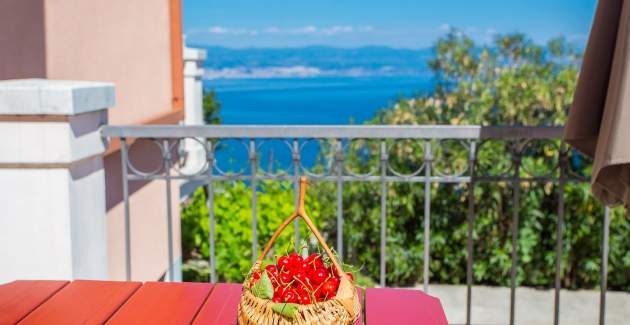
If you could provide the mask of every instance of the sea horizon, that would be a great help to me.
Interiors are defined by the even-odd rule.
[[[222,124],[257,124],[274,125],[293,124],[297,125],[316,124],[326,125],[343,124],[361,124],[375,117],[379,110],[391,107],[399,100],[430,92],[433,87],[432,78],[427,76],[373,76],[347,77],[338,77],[278,78],[228,79],[220,79],[204,80],[204,89],[216,91],[216,98],[221,104],[220,118]]]

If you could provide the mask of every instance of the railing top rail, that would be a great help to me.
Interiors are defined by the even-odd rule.
[[[170,125],[109,125],[102,128],[103,137],[152,138],[181,138],[194,137],[217,138],[344,138],[371,139],[557,139],[563,136],[563,127],[559,126],[544,127],[540,126],[533,127],[519,126],[480,126],[476,125],[466,126],[440,125],[214,125],[192,126]]]

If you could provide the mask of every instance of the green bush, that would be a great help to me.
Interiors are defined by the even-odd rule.
[[[538,46],[522,34],[498,36],[491,47],[479,46],[463,34],[455,31],[438,41],[430,65],[434,72],[436,88],[432,94],[401,100],[392,107],[381,111],[369,124],[409,125],[462,124],[495,125],[563,125],[571,102],[577,78],[579,54],[562,39],[554,39],[545,46]],[[517,281],[520,286],[552,287],[555,273],[555,256],[558,184],[546,183],[522,183],[519,212],[518,259]],[[512,187],[507,183],[480,183],[475,186],[474,263],[474,280],[476,284],[509,285],[511,264]],[[563,286],[574,289],[599,286],[603,208],[592,196],[587,183],[569,183],[565,191],[565,227],[561,277]],[[423,185],[391,183],[387,187],[387,284],[392,285],[408,285],[422,281],[423,247]],[[433,184],[431,188],[431,234],[430,281],[441,283],[466,283],[467,200],[469,188],[467,184]],[[365,266],[369,275],[376,280],[379,276],[380,242],[380,192],[377,184],[356,183],[344,185],[344,255],[348,263]],[[623,209],[613,209],[611,220],[609,288],[630,291],[630,240],[630,225],[624,217]],[[557,142],[532,141],[523,154],[521,176],[559,174],[552,166],[557,165]],[[498,175],[512,164],[507,141],[490,141],[478,150],[477,174]],[[423,163],[422,142],[399,141],[390,145],[389,162],[397,170],[410,173]],[[466,164],[466,151],[455,140],[439,143],[433,142],[435,168],[449,172],[461,171]],[[378,168],[378,143],[357,141],[346,160],[353,169],[368,170]],[[577,152],[571,151],[570,158],[572,173],[584,175],[590,174],[590,166]],[[334,206],[323,202],[334,202],[334,190],[322,193],[329,196],[322,200],[323,215],[334,215]],[[336,233],[335,222],[324,222],[326,233]],[[356,152],[371,152],[367,156]]]
[[[522,34],[499,35],[491,46],[480,46],[461,33],[453,31],[436,43],[434,57],[429,63],[435,77],[436,87],[433,93],[399,101],[392,107],[383,110],[369,123],[395,125],[424,124],[533,125],[563,125],[571,102],[577,78],[580,54],[562,39],[554,39],[544,46],[538,46]],[[554,280],[558,187],[551,183],[522,183],[519,212],[518,259],[517,281],[520,286],[551,287]],[[509,285],[511,264],[512,188],[510,183],[478,183],[474,190],[475,213],[474,236],[474,280],[476,284]],[[591,196],[588,183],[568,183],[565,188],[565,225],[561,279],[564,287],[573,289],[598,287],[600,278],[603,207]],[[387,187],[387,285],[410,285],[422,281],[424,184],[389,183]],[[469,185],[465,184],[431,184],[431,234],[430,277],[432,282],[452,284],[465,283],[468,198]],[[234,183],[217,188],[215,206],[217,218],[217,265],[220,281],[240,281],[251,265],[251,193],[244,183]],[[362,267],[362,273],[372,279],[378,279],[380,256],[380,189],[378,183],[354,182],[344,184],[343,198],[344,228],[344,262]],[[258,190],[259,247],[265,244],[282,220],[293,211],[293,192],[288,184],[262,183]],[[611,216],[609,274],[609,289],[630,290],[630,225],[622,209],[614,209]],[[182,236],[185,258],[208,259],[208,223],[204,192],[200,189],[182,209]],[[336,189],[334,183],[318,182],[311,187],[309,209],[321,227],[329,245],[336,246]],[[557,165],[557,143],[533,141],[525,152],[522,163],[521,177],[559,172],[549,166]],[[477,173],[499,174],[511,165],[511,158],[507,141],[492,141],[484,144],[478,153]],[[400,172],[412,172],[422,164],[422,142],[400,141],[390,144],[389,163]],[[462,171],[466,164],[466,151],[455,140],[433,144],[435,167],[446,172]],[[363,172],[378,167],[378,142],[354,141],[346,159],[347,167]],[[590,166],[577,152],[571,151],[570,156],[571,172],[589,176]],[[199,275],[208,267],[190,262],[185,269],[186,274]],[[285,245],[293,239],[288,230],[280,245]],[[325,149],[320,156],[331,156],[330,150]]]

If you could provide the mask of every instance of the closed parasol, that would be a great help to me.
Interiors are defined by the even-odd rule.
[[[594,162],[591,182],[593,194],[608,206],[623,204],[630,208],[630,30],[630,1],[616,0],[600,0],[598,5],[585,54],[572,106],[565,129],[565,141],[585,154],[593,158]]]

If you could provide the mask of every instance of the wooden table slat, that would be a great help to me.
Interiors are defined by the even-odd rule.
[[[232,325],[237,324],[237,309],[243,287],[239,284],[217,284],[199,312],[193,323],[194,324]]]
[[[19,325],[56,324],[63,324],[67,325],[78,324],[90,325],[91,324],[102,324],[113,315],[124,302],[141,286],[140,282],[95,281],[89,280],[76,280],[66,286],[55,295],[21,321]]]
[[[365,322],[370,325],[412,324],[421,325],[446,325],[448,324],[439,299],[430,296],[418,290],[401,289],[379,288],[378,289],[366,288],[365,303],[366,313]]]
[[[207,283],[175,283],[147,282],[129,298],[125,304],[110,318],[107,324],[190,324],[210,293],[213,286]]]
[[[68,284],[68,281],[59,281],[37,280],[32,281],[24,280],[20,280],[9,283],[0,285],[0,325],[14,324],[22,319],[61,289]]]
[[[242,288],[241,284],[218,284],[214,286],[206,283],[173,283],[149,282],[143,286],[138,282],[95,281],[78,280],[70,284],[66,281],[17,281],[0,286],[0,325],[15,324],[19,321],[20,325],[41,324],[101,324],[107,320],[107,324],[202,324],[231,325],[236,324],[237,308]],[[423,325],[446,325],[447,321],[439,300],[416,290],[380,288],[376,289],[366,289],[363,297],[361,288],[357,289],[364,312],[360,316],[355,325],[362,325],[368,323],[372,325],[410,324]]]

